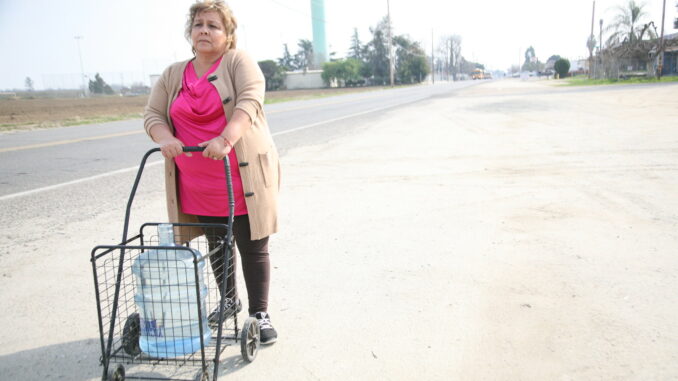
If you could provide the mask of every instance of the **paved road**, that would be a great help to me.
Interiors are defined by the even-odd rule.
[[[137,166],[143,153],[155,145],[144,135],[141,120],[128,120],[116,122],[4,134],[0,136],[0,198],[12,198],[39,189]],[[270,125],[281,151],[333,135],[346,133],[346,120],[356,117],[368,117],[384,110],[410,104],[436,96],[449,94],[457,90],[474,84],[473,81],[449,84],[427,85],[376,91],[303,101],[297,101],[266,105],[266,110]],[[321,134],[292,134],[300,131],[329,125],[334,128],[322,130]]]

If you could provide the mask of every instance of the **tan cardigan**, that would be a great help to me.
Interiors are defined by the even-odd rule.
[[[208,78],[217,90],[222,100],[226,119],[230,120],[236,108],[247,113],[253,122],[251,128],[247,129],[234,146],[238,160],[246,204],[248,209],[252,240],[260,239],[277,232],[277,203],[280,178],[280,168],[278,154],[268,127],[262,106],[264,101],[265,83],[263,75],[257,63],[241,50],[230,50],[225,53],[219,66]],[[174,128],[169,114],[170,106],[177,96],[181,88],[184,70],[190,60],[174,63],[165,70],[153,88],[144,115],[144,127],[149,136],[151,127],[158,123],[167,124],[174,133]],[[165,172],[167,205],[170,222],[197,222],[197,217],[181,213],[177,197],[176,170],[174,160],[165,160]]]

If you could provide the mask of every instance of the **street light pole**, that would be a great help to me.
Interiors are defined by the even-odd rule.
[[[392,29],[390,13],[390,2],[391,1],[387,0],[387,8],[388,30],[388,34],[389,56],[389,62],[390,80],[390,84],[392,88],[394,85],[394,66],[393,57],[392,38],[392,34],[391,29]]]
[[[84,69],[80,45],[80,40],[84,37],[80,36],[75,36],[74,38],[76,41],[78,49],[79,59],[81,72],[81,76],[83,89],[83,96],[85,96],[86,97],[88,93],[87,90],[85,79]]]

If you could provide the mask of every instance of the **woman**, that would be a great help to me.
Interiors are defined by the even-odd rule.
[[[249,301],[249,315],[257,317],[261,330],[261,343],[268,344],[275,342],[278,334],[271,324],[267,309],[270,277],[270,265],[268,249],[269,236],[277,231],[277,196],[279,184],[279,167],[278,156],[262,108],[265,89],[264,78],[256,62],[243,52],[236,49],[236,21],[227,5],[221,0],[196,1],[190,8],[185,33],[192,46],[195,57],[187,61],[175,63],[167,68],[154,86],[145,111],[145,128],[152,140],[158,143],[165,159],[166,191],[170,222],[227,223],[229,212],[223,158],[228,157],[232,173],[235,203],[234,236],[241,260]],[[227,309],[231,314],[240,310],[232,278],[227,280],[227,288],[233,296]],[[219,254],[210,260],[219,285],[224,282]],[[197,146],[205,148],[201,155],[182,152],[182,146]]]

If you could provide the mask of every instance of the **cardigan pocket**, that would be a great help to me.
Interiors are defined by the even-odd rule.
[[[274,161],[273,154],[271,150],[263,154],[259,154],[260,167],[262,172],[262,176],[266,187],[270,187],[276,183],[276,173],[274,170]]]

